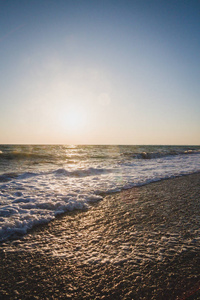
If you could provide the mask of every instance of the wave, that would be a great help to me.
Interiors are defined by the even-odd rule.
[[[50,153],[46,154],[41,153],[23,152],[19,151],[19,152],[15,151],[7,152],[0,151],[0,162],[4,160],[5,161],[21,161],[25,160],[34,161],[35,165],[37,163],[53,163],[61,161],[62,162],[69,163],[73,163],[77,162],[81,160],[96,159],[107,159],[111,158],[107,155],[99,155],[85,154],[87,153],[81,154],[68,154]]]
[[[61,176],[59,175],[65,176],[78,177],[82,177],[98,175],[112,173],[113,170],[112,169],[98,168],[94,168],[90,167],[92,168],[84,169],[79,170],[79,169],[72,171],[67,171],[67,170],[63,168],[55,170],[54,173],[55,174]]]
[[[1,175],[0,176],[0,182],[7,182],[19,176],[18,175],[17,173],[6,173]]]
[[[1,175],[0,176],[0,182],[8,182],[14,179],[25,179],[35,176],[42,174],[40,173],[27,172],[21,173],[16,173],[13,172],[9,173],[5,173]]]
[[[200,150],[194,150],[191,149],[187,150],[178,150],[160,151],[150,152],[142,151],[144,152],[134,153],[126,152],[121,154],[122,157],[125,157],[131,159],[154,159],[171,156],[183,155],[187,155],[196,154],[200,153]]]
[[[5,173],[1,175],[0,176],[0,182],[8,182],[15,179],[27,179],[31,177],[43,175],[50,175],[52,174],[56,176],[76,177],[83,177],[99,175],[111,173],[113,172],[113,169],[100,168],[96,168],[90,167],[92,168],[82,169],[78,169],[71,171],[69,171],[64,168],[60,168],[52,171],[44,172],[33,172],[15,173],[13,172],[9,173]]]
[[[12,161],[17,160],[32,160],[36,162],[43,163],[62,161],[66,163],[75,163],[76,161],[83,160],[89,160],[93,159],[100,160],[104,160],[112,158],[113,159],[117,158],[117,155],[113,156],[110,154],[98,154],[86,153],[66,154],[61,154],[57,153],[53,154],[53,153],[46,154],[27,152],[23,152],[19,151],[19,152],[15,151],[7,152],[0,151],[0,161],[5,160]]]
[[[49,159],[53,157],[45,154],[42,154],[26,152],[16,152],[18,151],[5,152],[1,151],[0,154],[0,160],[2,159],[11,160],[15,160],[32,159]]]
[[[133,160],[136,159],[153,159],[165,157],[169,156],[186,155],[196,154],[200,152],[199,146],[195,147],[195,146],[188,147],[188,146],[121,146],[115,146],[111,147],[107,146],[103,147],[104,146],[84,146],[81,148],[80,146],[76,148],[63,146],[34,146],[30,147],[26,146],[1,146],[0,155],[0,163],[5,163],[21,161],[27,162],[33,164],[41,164],[52,163],[59,164],[61,163],[74,164],[81,161],[89,161],[93,160],[100,161],[106,161],[110,159],[114,160],[123,159]]]

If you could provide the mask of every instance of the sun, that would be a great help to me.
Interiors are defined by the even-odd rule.
[[[84,126],[85,120],[85,118],[83,114],[79,111],[72,111],[68,113],[66,117],[66,120],[68,128],[73,129],[71,130],[75,130],[79,129]]]
[[[62,115],[62,122],[64,126],[67,131],[73,133],[82,131],[86,125],[87,118],[86,117],[86,112],[81,108],[79,107],[75,107],[77,108],[71,108],[64,113]]]

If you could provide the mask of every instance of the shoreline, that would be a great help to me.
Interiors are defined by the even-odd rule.
[[[101,201],[91,207],[88,211],[76,212],[65,214],[45,225],[33,229],[22,239],[2,243],[0,251],[0,296],[4,299],[106,299],[199,299],[200,278],[199,273],[200,258],[199,254],[200,250],[200,207],[200,172],[194,174],[162,180],[138,187],[134,187],[117,193],[108,195]]]

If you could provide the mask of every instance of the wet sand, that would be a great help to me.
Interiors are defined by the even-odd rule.
[[[103,201],[93,205],[88,211],[70,213],[62,216],[46,225],[36,228],[23,238],[1,244],[0,253],[0,299],[155,299],[200,299],[200,173],[191,175],[165,180],[111,195],[105,197]]]

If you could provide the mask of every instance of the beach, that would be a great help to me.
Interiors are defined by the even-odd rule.
[[[164,180],[105,196],[103,200],[93,205],[90,209],[82,211],[75,211],[65,214],[45,225],[34,228],[23,238],[2,243],[0,253],[1,260],[0,269],[0,299],[200,299],[200,255],[200,229],[199,225],[200,217],[200,173]]]

